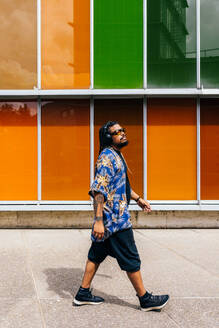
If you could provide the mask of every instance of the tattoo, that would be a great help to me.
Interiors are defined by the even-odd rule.
[[[99,193],[97,193],[95,197],[95,201],[98,203],[103,203],[104,202],[104,198],[103,194]]]
[[[104,196],[100,193],[96,193],[94,197],[94,214],[95,218],[102,218],[103,206],[104,200]]]

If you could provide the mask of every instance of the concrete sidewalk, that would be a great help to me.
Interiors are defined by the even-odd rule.
[[[191,230],[134,230],[136,242],[142,261],[142,273],[146,288],[155,294],[164,293],[170,293],[170,300],[166,307],[160,312],[145,312],[139,311],[139,305],[133,289],[124,272],[120,271],[115,259],[108,257],[100,267],[93,282],[94,294],[105,297],[105,303],[97,306],[72,307],[72,298],[80,284],[90,242],[89,236],[90,230],[0,230],[0,328],[51,328],[86,327],[143,327],[160,328],[169,327],[214,328],[219,327],[219,230]]]

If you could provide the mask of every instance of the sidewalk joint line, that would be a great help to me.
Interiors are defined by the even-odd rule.
[[[169,317],[172,322],[174,322],[174,323],[178,328],[182,328],[181,327],[171,316],[166,310],[165,313],[168,317]]]
[[[171,296],[171,300],[197,300],[195,299],[204,300],[215,300],[219,299],[219,296]],[[116,296],[113,296],[105,298],[107,300],[136,300],[136,297],[132,296],[121,296],[119,297],[115,295]],[[40,297],[39,300],[48,301],[54,301],[61,302],[59,301],[69,302],[69,299],[71,302],[71,298],[56,298]],[[0,299],[11,299],[10,297],[2,298],[1,296]],[[24,299],[26,300],[28,298],[17,298],[20,299]]]
[[[36,281],[34,276],[32,267],[30,259],[30,253],[28,247],[28,242],[25,235],[26,232],[25,231],[21,231],[22,239],[23,237],[24,245],[26,250],[27,258],[27,264],[29,268],[33,282],[34,287],[35,291],[36,297],[37,302],[40,314],[43,328],[46,328],[46,325],[44,316],[42,308],[40,301],[37,290]]]

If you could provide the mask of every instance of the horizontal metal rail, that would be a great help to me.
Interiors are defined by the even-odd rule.
[[[33,203],[31,204],[26,202],[26,204],[4,204],[0,203],[0,211],[92,211],[93,207],[91,202],[86,203],[83,204],[79,202],[74,204],[60,204],[56,203],[52,204],[39,202]],[[167,204],[161,202],[157,203],[151,202],[152,211],[192,211],[190,210],[197,211],[219,211],[219,201],[211,202],[207,202],[205,201],[200,204],[172,203]],[[131,211],[142,211],[136,204],[130,204],[129,209]]]
[[[110,96],[130,96],[128,97],[137,96],[168,96],[172,97],[177,96],[185,96],[183,97],[192,96],[219,96],[219,89],[198,89],[194,88],[188,89],[91,89],[83,89],[61,90],[39,90],[36,88],[32,90],[0,90],[0,98],[16,98],[20,97],[25,98],[36,98],[40,97],[45,98],[53,98],[80,97],[101,96],[105,97]]]

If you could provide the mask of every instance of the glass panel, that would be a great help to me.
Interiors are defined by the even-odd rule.
[[[63,2],[59,0],[42,0],[42,89],[61,89],[84,88],[89,88],[90,84],[90,0],[67,0]]]
[[[219,200],[219,99],[202,99],[201,102],[201,199],[206,200]]]
[[[44,101],[42,104],[42,200],[89,200],[88,194],[90,183],[90,149],[89,104],[89,100],[61,101]]]
[[[182,87],[196,87],[196,13],[195,0],[174,0],[170,1],[166,0],[147,0],[147,34],[148,78],[148,87],[152,88],[157,87],[169,88]]]
[[[98,157],[99,147],[99,128],[105,123],[109,120],[118,121],[121,125],[127,129],[127,136],[129,141],[129,145],[122,150],[123,154],[131,171],[129,174],[130,183],[132,187],[138,194],[143,195],[143,117],[143,113],[142,109],[143,107],[142,100],[132,99],[127,100],[123,99],[119,100],[113,99],[115,100],[95,100],[95,117],[94,121],[95,125],[94,129],[95,143],[95,163]]]
[[[216,0],[209,0],[207,1],[201,0],[201,35],[200,33],[201,41],[201,81],[202,85],[206,88],[218,88],[219,84],[219,37],[218,39],[219,31],[218,19],[219,15],[219,2]]]
[[[0,194],[0,200],[10,201],[15,200],[37,200],[37,106],[35,102],[26,102],[16,101],[10,102],[0,101],[0,138],[1,142],[0,163],[0,179],[1,183]]]
[[[0,67],[0,89],[31,89],[35,86],[37,86],[37,52],[36,48],[37,46],[36,35],[36,19],[37,21],[36,6],[37,2],[34,0],[0,0],[0,42],[1,46]]]
[[[94,0],[94,84],[96,88],[143,88],[143,1],[135,0]]]
[[[193,99],[148,99],[148,114],[147,118],[148,122],[147,134],[148,144],[148,160],[147,164],[148,176],[148,199],[155,200],[195,200],[197,196],[196,193],[196,151],[197,147],[196,142],[196,101]]]

